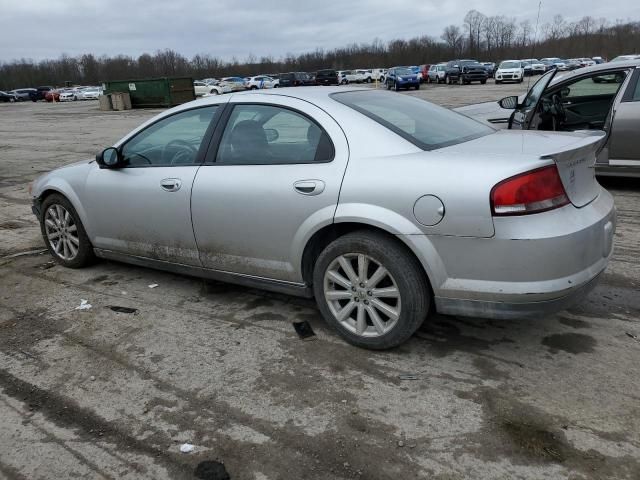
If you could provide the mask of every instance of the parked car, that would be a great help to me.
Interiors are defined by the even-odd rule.
[[[450,84],[454,83],[469,84],[474,81],[478,81],[482,84],[485,84],[488,78],[487,69],[476,60],[463,59],[461,60],[454,60],[447,63],[445,75],[448,83]]]
[[[431,65],[427,77],[427,83],[445,83],[446,79],[446,64],[442,63],[435,65]]]
[[[85,88],[78,92],[77,97],[78,100],[97,100],[102,94],[102,88],[98,87],[89,87]]]
[[[459,112],[496,126],[512,129],[572,132],[590,131],[596,136],[607,133],[600,141],[597,161],[591,165],[599,175],[640,177],[640,143],[637,139],[640,128],[640,60],[605,63],[556,76],[556,70],[548,72],[537,81],[525,96],[504,98],[498,103],[490,103],[458,108]]]
[[[218,81],[214,84],[209,84],[210,92],[203,95],[205,97],[219,95],[226,93],[231,93],[233,90],[233,84],[221,81]]]
[[[194,81],[193,83],[195,96],[197,97],[202,96],[208,93],[211,93],[211,87],[207,82],[201,81]]]
[[[418,98],[370,89],[329,87],[282,93],[275,89],[226,98],[210,97],[162,112],[95,157],[53,171],[36,179],[29,190],[45,243],[52,257],[64,267],[79,268],[89,264],[94,256],[307,297],[314,297],[325,320],[347,341],[362,348],[383,349],[401,345],[432,313],[499,318],[534,318],[573,305],[595,286],[610,259],[615,228],[615,209],[612,196],[598,184],[590,167],[603,135],[500,131]]]
[[[422,70],[420,66],[412,65],[414,66],[407,66],[403,68],[407,68],[415,75],[416,75],[420,82],[422,83]]]
[[[280,87],[288,87],[307,86],[311,86],[316,84],[315,78],[306,72],[289,72],[291,73],[280,74],[279,83]]]
[[[596,64],[606,63],[607,61],[607,60],[600,56],[596,56],[591,58],[593,59]]]
[[[547,69],[545,64],[538,60],[534,58],[526,59],[519,60],[523,63],[523,67],[525,71],[525,75],[532,75],[543,74]]]
[[[372,76],[373,80],[375,81],[376,80],[380,82],[384,83],[387,72],[387,69],[383,68],[373,68],[372,70],[371,68]]]
[[[373,75],[372,70],[360,69],[359,69],[355,71],[357,75],[361,75],[362,77],[362,81],[366,83],[371,83],[373,80]]]
[[[263,75],[258,76],[249,77],[245,84],[245,88],[249,90],[263,89],[267,89],[274,88],[275,84],[276,84],[275,80],[270,77]]]
[[[34,101],[44,100],[47,92],[54,89],[54,87],[50,86],[40,86],[36,87],[36,94],[31,96],[31,100]]]
[[[361,83],[365,81],[365,77],[362,73],[358,73],[356,70],[343,70],[338,72],[338,76],[341,84],[357,83]]]
[[[493,62],[481,62],[481,65],[486,69],[488,76],[488,78],[493,78],[495,73],[496,68],[496,64]]]
[[[333,69],[325,69],[323,70],[318,70],[315,77],[317,85],[339,85],[338,72]]]
[[[17,101],[16,96],[12,93],[1,91],[0,92],[0,102],[13,102]]]
[[[583,66],[581,59],[575,58],[571,59],[568,59],[564,62],[566,62],[567,70],[571,71],[580,68],[584,67]]]
[[[14,95],[17,101],[26,101],[31,100],[37,98],[38,94],[37,90],[33,88],[21,88],[19,89],[15,89],[9,92]]]
[[[49,91],[45,93],[45,101],[48,102],[56,102],[60,101],[60,91],[56,89]]]
[[[518,60],[508,60],[501,62],[495,74],[495,84],[499,84],[505,82],[515,82],[522,83],[525,74],[525,70],[522,62]]]
[[[225,77],[221,79],[221,83],[222,82],[229,86],[232,92],[239,91],[244,91],[245,89],[244,84],[245,80],[240,77]]]
[[[632,60],[636,60],[640,59],[640,54],[633,54],[629,55],[621,55],[616,57],[611,60],[611,62],[616,62]]]
[[[421,82],[426,82],[428,78],[428,73],[431,66],[430,64],[423,64],[419,66],[420,70],[420,77],[419,77]]]
[[[567,67],[566,61],[556,57],[541,58],[541,62],[548,66],[547,70],[552,69],[550,68],[555,68],[561,71],[565,71],[568,70],[568,65]]]
[[[59,101],[64,102],[72,101],[76,101],[78,99],[77,97],[78,91],[72,88],[67,88],[69,89],[61,89],[57,92],[59,92]]]
[[[407,67],[394,67],[389,69],[388,68],[385,84],[388,91],[393,88],[396,92],[404,88],[409,89],[411,88],[420,89],[420,81],[417,75]]]

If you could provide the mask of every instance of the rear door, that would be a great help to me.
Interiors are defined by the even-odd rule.
[[[304,245],[316,228],[332,223],[349,152],[345,136],[338,124],[324,111],[305,101],[278,95],[251,94],[233,97],[213,139],[219,146],[210,150],[195,179],[192,195],[192,221],[203,267],[215,270],[296,283],[302,283],[300,259]]]
[[[628,84],[620,102],[616,107],[611,130],[609,145],[609,165],[623,167],[640,167],[640,140],[637,138],[640,133],[640,69],[636,68]]]

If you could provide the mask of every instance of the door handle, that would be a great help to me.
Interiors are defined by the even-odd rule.
[[[293,186],[296,192],[305,195],[317,195],[323,192],[325,188],[325,183],[320,180],[301,180],[295,182]]]
[[[178,191],[181,187],[182,183],[180,179],[174,178],[167,178],[162,180],[161,179],[160,185],[163,190],[170,192],[174,192]]]

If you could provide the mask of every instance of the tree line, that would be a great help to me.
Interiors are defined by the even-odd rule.
[[[0,90],[39,85],[61,86],[68,82],[75,84],[98,84],[104,81],[169,76],[190,76],[194,79],[235,75],[239,76],[296,71],[314,71],[324,68],[342,69],[399,65],[415,65],[445,61],[456,58],[473,58],[483,61],[499,61],[506,58],[555,57],[567,58],[601,56],[607,58],[626,53],[635,53],[640,41],[640,22],[618,20],[614,24],[605,19],[586,16],[572,23],[559,15],[538,28],[529,20],[517,22],[515,18],[503,16],[487,16],[476,10],[471,10],[464,16],[463,25],[447,25],[439,38],[426,35],[409,39],[397,39],[386,42],[376,39],[370,43],[354,44],[329,50],[319,49],[298,55],[288,54],[278,59],[268,56],[257,58],[251,54],[244,62],[233,57],[229,62],[210,54],[198,54],[190,59],[170,49],[144,54],[136,58],[125,55],[97,57],[90,53],[74,57],[63,54],[60,58],[36,62],[28,59],[0,63]]]

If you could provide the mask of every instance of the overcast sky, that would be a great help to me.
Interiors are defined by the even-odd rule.
[[[461,24],[467,11],[474,8],[487,15],[503,15],[516,17],[518,21],[529,19],[534,25],[537,13],[537,0],[470,0],[466,1],[436,0],[210,0],[203,1],[165,0],[0,0],[0,61],[26,58],[38,60],[58,57],[63,53],[73,56],[85,53],[138,56],[142,53],[170,48],[190,57],[197,53],[206,53],[228,60],[234,56],[243,61],[251,54],[257,57],[269,55],[277,58],[288,53],[297,54],[318,48],[330,49],[355,42],[371,42],[375,37],[385,41],[396,38],[408,38],[425,34],[439,37],[444,27],[450,24]],[[575,20],[585,15],[610,19],[640,20],[640,0],[567,0],[551,2],[547,0],[542,2],[541,25],[559,13],[569,20]]]

